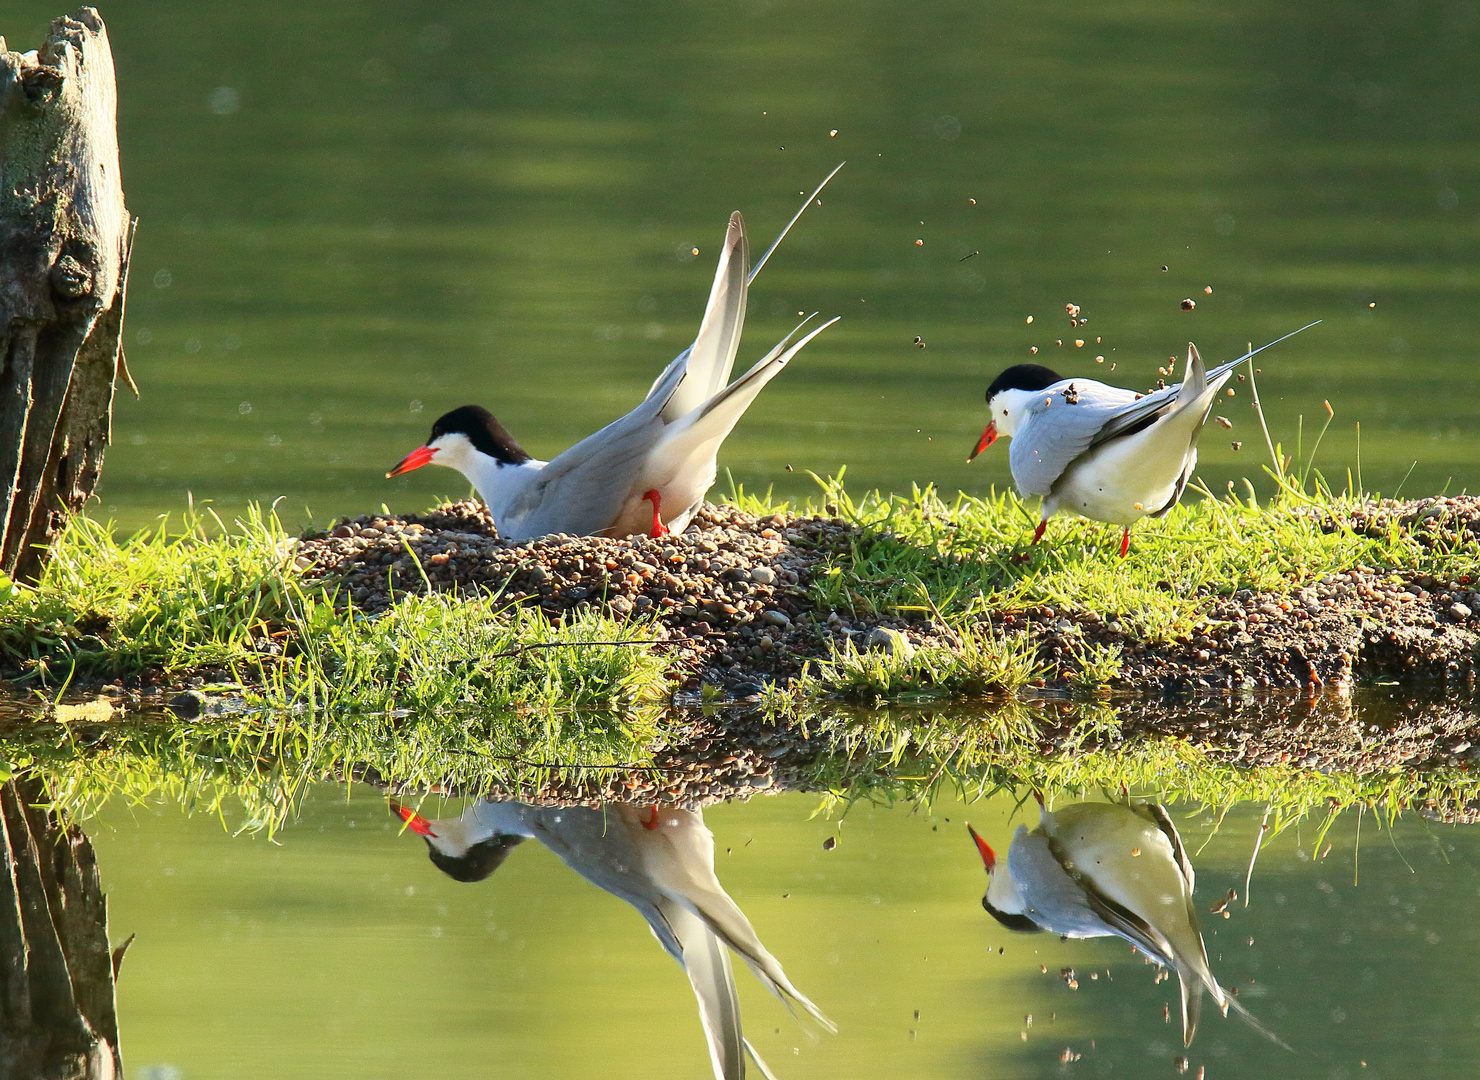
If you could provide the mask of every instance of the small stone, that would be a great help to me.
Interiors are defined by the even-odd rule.
[[[822,846],[824,851],[831,851],[835,849],[837,845],[837,838],[830,836],[823,841]]]
[[[612,611],[623,615],[631,613],[634,606],[632,602],[623,597],[617,597],[611,601],[610,606]]]
[[[548,581],[550,575],[544,567],[537,565],[529,571],[528,576],[529,581],[533,584],[542,584]]]
[[[757,584],[768,585],[772,584],[776,579],[775,573],[768,566],[757,566],[751,569],[750,574],[751,580]]]
[[[914,648],[902,632],[895,629],[883,627],[875,627],[869,633],[865,641],[865,648],[880,650],[891,656],[907,659],[914,655]]]
[[[179,716],[186,719],[197,717],[201,714],[206,703],[205,695],[197,690],[188,690],[170,699],[168,706]]]
[[[783,612],[772,609],[768,609],[762,613],[762,620],[767,624],[781,628],[788,628],[791,624],[791,620],[789,616]]]
[[[1472,609],[1465,604],[1457,602],[1450,606],[1449,611],[1450,616],[1457,621],[1463,621],[1469,619],[1472,614]]]

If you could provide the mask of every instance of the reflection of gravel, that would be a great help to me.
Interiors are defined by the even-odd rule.
[[[674,805],[695,809],[713,803],[746,799],[756,794],[806,788],[798,769],[828,748],[821,740],[808,741],[795,728],[765,722],[754,709],[730,709],[717,717],[677,717],[669,734],[671,746],[654,754],[650,765],[602,774],[593,772],[594,780],[554,780],[534,789],[480,789],[475,791],[435,788],[437,795],[500,795],[531,803],[561,805],[576,803],[595,805],[610,802]],[[383,785],[381,777],[361,769],[355,778]]]
[[[687,690],[706,682],[730,686],[791,678],[806,658],[829,656],[831,645],[880,625],[902,630],[915,645],[940,643],[939,629],[927,619],[862,618],[818,608],[810,591],[814,571],[830,557],[845,559],[859,530],[834,518],[777,516],[758,519],[726,507],[705,506],[682,537],[624,539],[555,536],[517,543],[498,539],[481,505],[464,501],[423,517],[364,517],[302,544],[300,566],[342,584],[355,606],[374,613],[390,605],[390,594],[423,591],[422,569],[435,590],[488,589],[560,618],[565,612],[602,604],[615,617],[659,616],[660,636],[692,672]],[[1046,606],[993,614],[993,627],[1032,635],[1041,661],[1055,674],[1048,686],[1067,686],[1083,643],[1120,646],[1124,654],[1115,690],[1161,693],[1311,687],[1363,678],[1438,679],[1455,688],[1472,689],[1480,598],[1468,582],[1444,582],[1420,573],[1361,568],[1315,580],[1284,595],[1240,593],[1211,602],[1207,623],[1189,639],[1154,647],[1128,635],[1116,612],[1057,611]],[[1480,499],[1458,498],[1370,506],[1342,523],[1360,532],[1397,526],[1412,530],[1424,545],[1480,531]]]

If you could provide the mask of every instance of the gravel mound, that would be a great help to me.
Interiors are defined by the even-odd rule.
[[[301,543],[298,566],[340,588],[347,603],[371,613],[385,610],[398,597],[427,590],[486,591],[540,609],[553,619],[597,604],[617,618],[658,618],[659,636],[691,674],[684,689],[716,684],[740,699],[760,692],[766,682],[787,682],[809,658],[826,658],[844,639],[865,643],[876,626],[901,631],[912,646],[941,644],[947,635],[929,618],[858,617],[820,606],[813,584],[831,562],[846,560],[861,530],[833,517],[778,515],[759,518],[728,507],[704,505],[685,534],[657,539],[554,536],[518,542],[500,539],[482,504],[465,500],[424,516],[363,516]],[[1157,695],[1350,685],[1357,679],[1437,680],[1453,690],[1473,692],[1480,617],[1480,582],[1438,580],[1425,574],[1363,567],[1325,576],[1284,594],[1240,593],[1211,600],[1206,621],[1195,635],[1172,644],[1150,644],[1129,634],[1118,612],[1058,611],[1046,606],[990,614],[993,629],[1032,635],[1041,661],[1055,675],[1041,685],[1049,689],[1071,687],[1084,643],[1121,647],[1123,664],[1113,690]],[[1339,521],[1323,519],[1327,530],[1384,531],[1394,526],[1410,531],[1426,546],[1480,533],[1480,499],[1465,497],[1368,504]]]
[[[396,596],[427,591],[485,591],[541,610],[552,619],[596,605],[618,618],[658,618],[659,635],[694,671],[685,688],[693,692],[705,683],[726,686],[739,698],[761,693],[765,682],[789,680],[807,658],[829,655],[829,642],[879,625],[906,628],[903,620],[872,620],[867,627],[816,607],[809,594],[816,568],[830,558],[848,551],[858,530],[833,518],[778,516],[760,518],[725,507],[703,506],[682,536],[614,538],[556,535],[518,542],[500,539],[482,504],[469,501],[446,506],[429,516],[365,517],[339,524],[326,536],[303,540],[298,566],[341,587],[354,607],[370,613],[386,610]]]

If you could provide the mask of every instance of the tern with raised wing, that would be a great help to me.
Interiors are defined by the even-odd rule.
[[[1189,344],[1184,382],[1143,394],[1084,378],[1065,378],[1041,364],[1016,364],[998,375],[985,394],[992,418],[967,461],[974,459],[1000,436],[1011,436],[1008,465],[1021,494],[1042,496],[1041,518],[1032,540],[1040,541],[1050,517],[1060,510],[1123,527],[1120,556],[1128,554],[1131,525],[1145,516],[1162,517],[1178,503],[1197,464],[1197,442],[1215,399],[1237,365],[1299,330],[1208,371],[1193,344]]]
[[[714,871],[714,841],[699,811],[613,804],[601,808],[539,806],[512,801],[483,801],[473,804],[460,817],[431,820],[393,801],[392,808],[426,841],[433,864],[456,880],[470,882],[488,877],[524,838],[537,838],[580,876],[637,908],[664,949],[684,967],[697,999],[716,1080],[742,1080],[747,1052],[765,1076],[772,1075],[744,1037],[730,951],[736,952],[761,982],[790,1009],[797,1005],[828,1031],[837,1030],[824,1014],[792,985],[778,961],[764,947],[746,916],[720,885]]]
[[[752,270],[743,219],[738,211],[731,216],[708,304],[695,342],[670,363],[635,409],[546,462],[531,457],[488,410],[476,405],[464,405],[438,418],[427,441],[387,473],[388,478],[432,463],[456,469],[470,481],[488,507],[501,537],[518,540],[555,533],[620,537],[637,534],[657,536],[683,531],[715,479],[718,448],[763,388],[807,343],[838,319],[832,319],[794,341],[807,319],[737,380],[730,382],[745,317],[748,287],[782,239],[841,166],[820,185]]]
[[[1002,925],[1016,931],[1046,931],[1069,938],[1117,936],[1129,941],[1157,964],[1176,971],[1180,980],[1184,1045],[1190,1045],[1198,1024],[1203,994],[1208,992],[1225,1016],[1231,1006],[1261,1033],[1276,1041],[1212,976],[1192,898],[1196,878],[1179,835],[1165,807],[1152,803],[1075,803],[1050,812],[1039,797],[1040,823],[1033,831],[1019,824],[1008,849],[1005,868],[987,842],[968,825],[990,878],[982,907]]]

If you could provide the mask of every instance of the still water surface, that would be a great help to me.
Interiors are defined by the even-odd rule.
[[[1390,834],[1370,816],[1345,815],[1316,850],[1313,824],[1291,828],[1263,846],[1245,909],[1244,880],[1261,808],[1234,807],[1215,830],[1215,813],[1172,809],[1198,876],[1197,906],[1214,975],[1290,1046],[1286,1051],[1209,1006],[1190,1050],[1181,1049],[1175,977],[1164,983],[1119,939],[1071,940],[1006,932],[981,909],[986,877],[964,822],[1004,853],[1018,821],[1037,819],[1004,797],[973,804],[855,806],[841,819],[815,815],[817,796],[790,794],[707,808],[718,878],[795,984],[837,1023],[839,1033],[810,1035],[736,963],[746,1036],[779,1077],[945,1077],[1174,1076],[1185,1052],[1190,1077],[1473,1077],[1480,1068],[1480,1015],[1472,989],[1480,942],[1473,915],[1480,884],[1480,832],[1404,817]],[[522,843],[487,880],[467,885],[442,874],[373,788],[320,786],[277,837],[231,836],[216,819],[184,816],[176,806],[111,807],[86,826],[98,851],[114,940],[138,933],[118,981],[122,1046],[129,1076],[157,1078],[472,1076],[550,1078],[585,1075],[689,1078],[712,1075],[692,990],[632,907],[585,881],[536,841]],[[1227,920],[1209,910],[1233,888],[1240,892]],[[431,802],[422,810],[454,817],[461,805]],[[1073,967],[1077,991],[1060,973]]]
[[[976,492],[1008,481],[1003,452],[964,464],[985,419],[981,393],[995,372],[1032,354],[1074,376],[1105,374],[1141,388],[1193,337],[1210,362],[1319,318],[1326,322],[1263,358],[1263,389],[1275,436],[1293,450],[1297,417],[1337,416],[1319,459],[1339,488],[1358,453],[1368,489],[1418,493],[1480,485],[1473,362],[1480,329],[1479,9],[1472,3],[1313,2],[1219,7],[1199,0],[1013,5],[693,0],[658,6],[599,0],[478,4],[246,0],[225,6],[154,0],[103,7],[119,69],[121,146],[129,208],[141,218],[129,302],[126,351],[144,397],[120,400],[100,508],[128,528],[184,506],[189,491],[231,514],[281,496],[287,518],[423,508],[435,495],[463,494],[456,474],[431,468],[388,483],[383,472],[424,437],[435,415],[470,400],[489,405],[536,456],[548,457],[628,409],[696,330],[728,212],[744,211],[758,252],[833,164],[850,163],[756,282],[741,360],[757,358],[805,310],[844,317],[772,384],[726,446],[719,465],[750,488],[807,495],[807,469],[897,491],[916,481]],[[1213,489],[1261,471],[1263,440],[1244,394],[1225,406],[1235,430],[1202,440],[1203,475]],[[10,0],[0,20],[12,47],[33,48],[60,7],[52,0]],[[1065,303],[1079,304],[1089,324],[1070,328]]]

